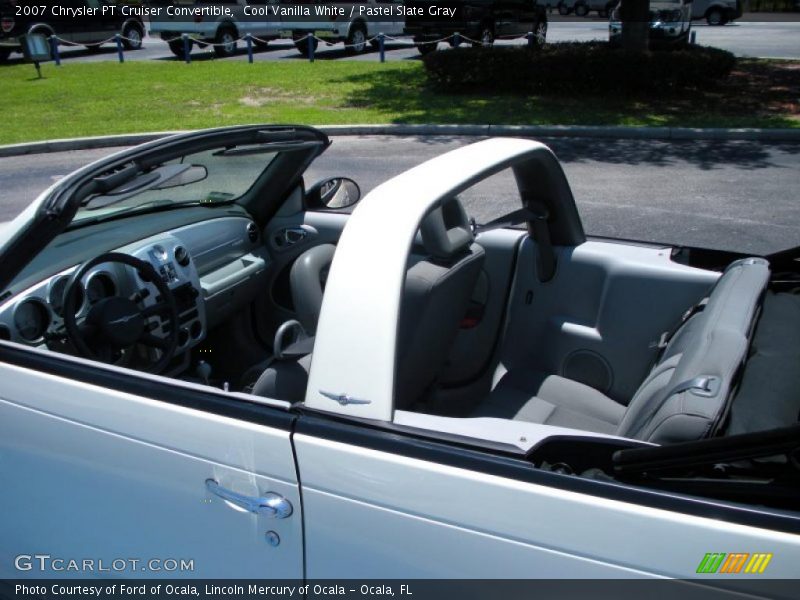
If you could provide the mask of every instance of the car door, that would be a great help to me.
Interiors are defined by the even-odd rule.
[[[528,192],[536,188],[538,200],[562,226],[539,238],[540,272],[528,261],[524,268],[545,278],[549,262],[545,239],[563,248],[580,242],[583,232],[567,181],[552,151],[534,141],[495,138],[461,148],[431,160],[388,181],[364,198],[339,240],[322,304],[306,392],[303,417],[298,420],[293,438],[304,496],[306,577],[414,579],[695,577],[707,553],[771,553],[770,577],[790,577],[795,573],[800,546],[797,514],[761,506],[757,497],[748,506],[686,495],[699,488],[662,487],[641,476],[633,485],[615,475],[613,453],[632,444],[624,439],[584,437],[556,427],[506,419],[439,416],[425,404],[398,403],[397,378],[410,376],[400,370],[400,327],[410,243],[425,218],[476,184],[511,166],[521,201],[538,211]],[[450,227],[440,237],[464,231],[465,211],[452,209]],[[445,315],[446,305],[437,305],[437,315]],[[369,250],[380,247],[379,260]]]
[[[97,26],[93,28],[99,33],[98,41],[107,39],[121,32],[121,25],[124,19],[121,15],[121,7],[107,0],[97,0],[96,5],[94,0],[88,0],[89,6],[97,6],[97,10],[99,17]]]
[[[64,41],[71,42],[79,41],[77,37],[83,18],[73,18],[59,13],[53,14],[52,10],[59,4],[47,4],[47,16],[42,19],[53,31],[57,37]],[[81,0],[68,0],[59,5],[69,10],[78,8],[84,5]]]
[[[244,578],[303,578],[302,512],[290,434],[293,420],[288,404],[157,376],[0,340],[0,474],[4,482],[0,514],[0,578],[31,576],[97,575],[100,561],[108,569],[130,576],[148,576],[165,570],[180,576]],[[159,140],[101,160],[61,179],[0,233],[0,285],[7,300],[15,292],[15,277],[70,224],[80,202],[81,185],[112,168],[136,160],[160,160],[179,153],[257,144],[290,145],[292,152],[269,151],[260,180],[259,199],[291,186],[314,157],[327,147],[327,138],[315,129],[266,126],[236,127],[192,133]],[[59,567],[43,567],[31,557],[40,552],[59,559]],[[78,560],[78,572],[64,572],[71,559]],[[94,560],[86,568],[81,559]]]
[[[262,340],[272,342],[277,329],[284,323],[298,318],[290,282],[290,272],[296,261],[308,251],[320,245],[337,243],[352,211],[354,206],[339,209],[320,206],[308,206],[303,187],[298,187],[285,202],[278,213],[266,224],[263,237],[271,253],[272,261],[263,293],[257,303],[258,309],[255,313],[256,328]]]
[[[103,3],[99,0],[84,0],[83,5],[88,9],[94,11],[95,16],[81,18],[75,29],[73,41],[81,43],[95,43],[106,39],[112,36],[114,32],[111,23],[114,20],[107,16],[102,15],[102,9]]]
[[[278,0],[248,0],[245,2],[240,2],[233,8],[234,12],[234,16],[237,20],[237,26],[240,36],[244,36],[248,33],[252,36],[259,39],[270,38],[278,34],[280,27],[280,17],[276,11],[278,7]],[[245,7],[251,6],[258,18],[245,14]]]
[[[745,508],[674,496],[536,469],[520,455],[511,458],[512,447],[481,451],[465,437],[438,442],[416,430],[349,424],[309,415],[300,420],[294,437],[303,489],[307,578],[467,579],[517,579],[695,578],[707,553],[770,553],[768,577],[795,577],[800,543],[792,531],[797,522],[789,515],[777,518]],[[711,573],[702,584],[739,587],[739,591],[758,591],[759,576],[715,576]]]
[[[149,577],[167,574],[174,577],[303,578],[301,508],[290,436],[291,417],[284,410],[169,382],[143,379],[139,374],[4,344],[0,351],[0,472],[5,487],[0,499],[0,578],[123,575],[129,577]],[[73,559],[81,567],[69,568]]]
[[[494,13],[495,39],[505,36],[512,36],[517,34],[520,27],[519,21],[520,17],[518,3],[513,0],[498,0],[492,3],[492,9]]]

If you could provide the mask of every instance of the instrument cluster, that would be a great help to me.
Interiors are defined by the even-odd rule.
[[[189,251],[177,238],[168,233],[119,250],[150,263],[176,296],[180,312],[180,347],[187,348],[199,342],[205,336],[205,309],[199,296],[200,282]],[[63,339],[65,334],[63,316],[66,292],[73,273],[80,265],[76,265],[33,286],[0,306],[0,338],[32,345],[46,344],[49,339]],[[130,297],[142,289],[152,285],[140,279],[133,269],[117,263],[99,264],[87,273],[78,289],[76,318],[80,321],[88,314],[92,306],[105,299],[119,295]],[[144,304],[156,302],[154,296]]]
[[[45,342],[48,334],[62,327],[65,294],[74,267],[38,284],[0,308],[0,338],[37,345]],[[120,287],[120,274],[100,267],[89,273],[78,289],[77,309],[76,316],[81,317],[95,304],[101,300],[116,295]]]

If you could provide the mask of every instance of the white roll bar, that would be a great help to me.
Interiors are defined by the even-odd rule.
[[[545,160],[558,164],[550,149],[538,142],[523,139],[493,138],[460,148],[428,161],[397,176],[376,188],[363,199],[351,215],[340,239],[330,270],[321,309],[305,402],[308,407],[357,417],[389,421],[393,418],[393,401],[397,338],[401,297],[410,249],[422,219],[440,203],[494,174],[512,166],[525,167],[524,163]]]

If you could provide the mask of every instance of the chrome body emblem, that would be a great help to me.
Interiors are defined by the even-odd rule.
[[[337,394],[320,390],[319,393],[328,398],[337,402],[342,406],[353,405],[362,405],[371,404],[370,400],[359,399],[348,396],[346,393]]]
[[[131,320],[137,316],[137,314],[132,314],[130,315],[121,317],[114,320],[107,322],[111,325],[122,324],[126,323]]]

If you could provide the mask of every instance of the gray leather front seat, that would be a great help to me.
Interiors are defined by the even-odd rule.
[[[296,260],[290,271],[290,284],[297,320],[301,323],[307,334],[314,335],[319,317],[324,289],[324,282],[335,252],[336,247],[332,244],[321,244],[306,251]]]
[[[446,360],[462,320],[465,315],[484,260],[484,251],[474,241],[464,209],[457,198],[444,202],[425,217],[420,226],[422,251],[409,257],[401,305],[398,332],[397,365],[395,404],[396,408],[406,408],[420,400],[435,381]],[[330,248],[316,247],[298,259],[290,274],[292,293],[299,319],[307,330],[316,328],[322,296],[322,274],[334,256]],[[308,373],[313,357],[307,356],[295,361],[277,361],[266,369],[253,387],[253,394],[295,402],[304,399]],[[327,265],[320,257],[329,256]]]
[[[696,440],[707,436],[722,418],[738,372],[747,356],[750,338],[763,294],[769,279],[769,265],[764,259],[751,258],[734,262],[723,273],[706,301],[697,306],[669,339],[655,365],[626,407],[592,388],[558,375],[515,369],[503,376],[486,402],[478,406],[472,416],[500,417],[618,435],[662,444]]]

